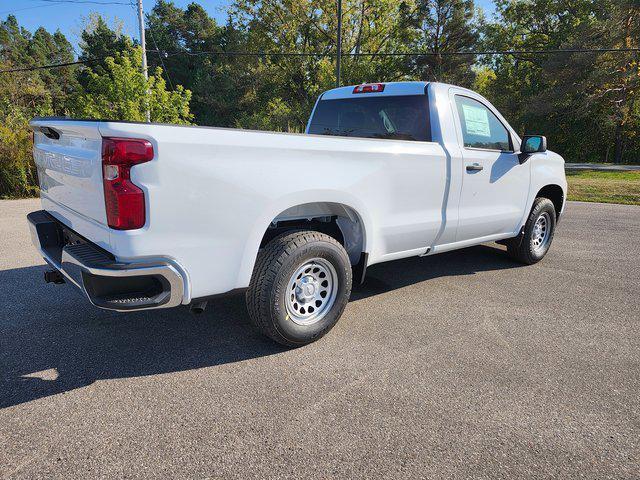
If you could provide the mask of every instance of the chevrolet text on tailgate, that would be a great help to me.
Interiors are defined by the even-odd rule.
[[[429,255],[492,241],[504,243],[511,258],[530,265],[542,259],[551,245],[557,220],[564,209],[567,188],[562,157],[546,149],[546,138],[538,136],[519,137],[497,110],[483,97],[466,89],[438,83],[405,82],[351,86],[327,91],[318,98],[305,135],[140,123],[37,118],[30,123],[34,133],[34,154],[41,190],[42,210],[28,214],[33,241],[52,269],[44,273],[46,281],[75,284],[98,308],[126,311],[187,305],[201,312],[209,298],[244,290],[250,319],[259,330],[284,345],[299,346],[320,338],[337,323],[349,299],[352,282],[362,282],[367,266],[400,258]]]

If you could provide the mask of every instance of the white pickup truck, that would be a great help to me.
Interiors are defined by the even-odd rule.
[[[244,290],[250,318],[259,330],[284,345],[299,346],[320,338],[336,324],[348,301],[353,281],[361,282],[369,265],[407,257],[430,255],[492,241],[501,241],[514,259],[529,264],[539,261],[549,249],[557,221],[564,208],[567,188],[562,157],[547,150],[544,136],[519,136],[486,98],[466,89],[439,83],[403,82],[358,85],[330,90],[319,96],[304,135],[231,129],[107,121],[37,118],[31,121],[43,209],[28,215],[33,241],[52,269],[45,272],[46,281],[75,284],[98,308],[126,311],[187,305],[201,312],[210,298]]]

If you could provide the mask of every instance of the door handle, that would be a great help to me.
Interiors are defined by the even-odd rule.
[[[478,163],[474,163],[466,166],[466,170],[469,172],[474,171],[479,171],[483,170],[483,166]]]

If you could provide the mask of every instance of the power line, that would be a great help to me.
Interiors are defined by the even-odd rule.
[[[600,49],[568,49],[546,50],[518,50],[496,51],[474,51],[442,52],[438,53],[428,52],[377,53],[342,53],[342,56],[359,57],[387,57],[396,56],[405,57],[414,56],[418,57],[423,56],[495,55],[523,55],[546,54],[579,53],[601,53],[624,52],[640,52],[640,48],[602,48]],[[209,55],[213,56],[264,57],[333,57],[337,53],[309,53],[287,52],[242,52],[228,51],[216,52],[212,51],[200,52],[166,52],[156,49],[149,51],[172,56],[182,55],[193,56]],[[72,62],[16,68],[4,70],[0,70],[0,74],[5,73],[21,72],[83,64],[87,64],[104,61],[104,57]]]
[[[71,4],[83,4],[104,5],[131,5],[127,2],[109,1],[85,0],[35,0],[38,1],[50,3]]]
[[[84,64],[84,65],[103,61],[104,57],[99,59],[92,59],[54,64],[33,66],[29,67],[21,67],[4,70],[0,70],[0,74],[6,73],[10,73],[32,71],[52,68],[56,68],[68,66]]]
[[[22,8],[7,10],[0,11],[1,15],[14,13],[17,12],[25,10],[40,8],[46,8],[51,6],[55,6],[52,4],[48,5],[36,5]]]
[[[495,51],[471,51],[441,52],[437,53],[431,52],[423,53],[425,52],[417,53],[415,52],[401,53],[343,53],[343,55],[358,56],[447,56],[470,55],[514,55],[537,54],[581,53],[596,53],[619,52],[639,52],[640,48],[598,48],[594,49],[565,49],[543,50],[517,50]]]
[[[34,5],[22,8],[13,9],[0,11],[0,15],[9,14],[26,10],[51,7],[57,4],[82,4],[105,5],[129,5],[129,3],[112,1],[108,1],[102,2],[91,0],[35,0],[41,2],[46,2],[46,4],[38,5]]]

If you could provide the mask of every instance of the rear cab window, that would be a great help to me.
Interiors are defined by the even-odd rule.
[[[324,100],[318,102],[308,129],[309,134],[367,138],[408,140],[415,141],[431,141],[431,134],[428,98],[426,94],[418,95],[368,96],[357,96],[347,98]]]

